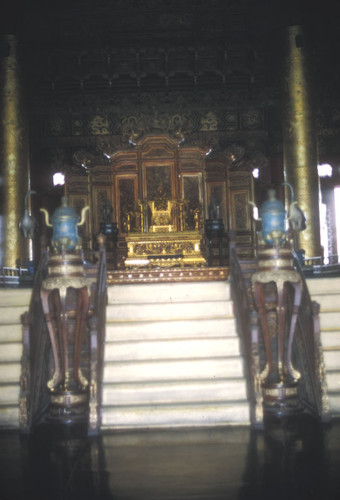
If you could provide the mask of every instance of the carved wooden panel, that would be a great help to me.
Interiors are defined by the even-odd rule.
[[[137,186],[137,176],[116,176],[116,209],[118,225],[122,233],[125,233],[139,229],[140,222],[138,218],[137,193],[138,195]]]
[[[198,173],[199,174],[183,174],[181,177],[181,197],[185,202],[185,227],[188,229],[198,229],[200,225],[203,216],[202,211],[203,207],[202,188],[202,174]]]
[[[93,209],[92,213],[93,227],[93,237],[99,233],[100,229],[100,223],[104,222],[104,209],[106,205],[108,200],[113,208],[112,197],[112,189],[111,185],[94,185],[92,193],[92,205]],[[113,222],[115,219],[115,214],[113,210]]]
[[[231,229],[240,230],[251,230],[251,222],[249,204],[249,194],[248,190],[243,190],[235,190],[231,192]]]
[[[143,164],[144,182],[144,198],[150,201],[162,197],[166,198],[170,200],[174,197],[173,178],[173,166],[169,164]]]
[[[111,181],[111,176],[109,173],[105,174],[96,172],[93,172],[92,176],[91,174],[91,183],[99,184],[110,183]]]
[[[74,175],[70,176],[67,176],[66,183],[67,192],[70,193],[78,193],[87,194],[88,190],[88,177],[86,176]]]
[[[147,137],[147,138],[140,142],[141,156],[142,160],[151,159],[166,159],[175,159],[177,152],[177,144],[172,140],[169,137],[160,135],[160,136]]]

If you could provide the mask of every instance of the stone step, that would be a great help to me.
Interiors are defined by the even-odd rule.
[[[134,320],[171,320],[195,318],[193,319],[216,317],[231,317],[233,314],[233,307],[232,302],[214,301],[208,301],[202,302],[178,303],[157,303],[157,307],[153,304],[145,303],[108,305],[106,313],[107,321],[116,320],[124,320],[130,318]]]
[[[340,324],[338,329],[328,329],[330,330],[323,329],[321,333],[321,341],[323,348],[338,347],[340,346]]]
[[[321,332],[324,330],[331,330],[335,329],[340,326],[340,311],[336,312],[337,311],[331,311],[327,312],[321,312],[320,315],[320,324]]]
[[[192,380],[226,378],[236,377],[240,379],[243,375],[243,359],[239,356],[234,357],[214,359],[193,359],[164,361],[116,362],[105,362],[103,378],[103,383],[151,382],[164,381]]]
[[[31,289],[0,289],[0,428],[19,428],[19,384],[21,368],[22,346],[22,334],[21,315],[25,312],[29,310],[29,304],[32,292]]]
[[[340,346],[333,349],[328,350],[324,348],[324,359],[327,371],[338,371],[339,373],[339,378],[340,376]]]
[[[19,426],[19,408],[18,404],[12,405],[7,404],[5,405],[0,405],[0,428],[7,429],[17,429]]]
[[[340,291],[339,293],[326,295],[313,295],[313,300],[314,300],[320,304],[320,309],[321,313],[330,312],[338,312],[339,316],[340,314]]]
[[[312,299],[320,304],[320,325],[323,339],[325,331],[337,331],[340,327],[340,278],[319,278],[317,279],[308,279],[307,283]]]
[[[327,371],[326,376],[328,390],[332,392],[340,391],[340,372],[338,371]]]
[[[208,380],[172,382],[150,383],[112,384],[105,384],[103,388],[102,403],[104,406],[112,404],[117,405],[126,405],[167,404],[175,402],[180,403],[190,403],[218,401],[239,401],[246,400],[246,389],[243,379],[219,379],[217,380]]]
[[[330,408],[330,415],[334,418],[340,415],[340,278],[319,278],[306,280],[312,299],[320,303],[320,317],[321,339],[326,372],[326,378]]]
[[[108,342],[116,340],[152,339],[183,338],[205,338],[211,336],[233,337],[237,336],[235,319],[233,318],[221,318],[174,320],[163,321],[159,320],[133,321],[115,321],[111,320],[106,323],[106,339]]]
[[[13,405],[18,404],[19,394],[19,381],[15,384],[16,383],[2,384],[0,382],[0,405],[4,406],[5,405]]]
[[[0,308],[0,329],[2,325],[20,325],[21,323],[21,316],[24,312],[28,311],[28,306],[9,306],[1,305]]]
[[[17,362],[21,360],[22,352],[22,343],[20,342],[1,342],[0,345],[0,363],[5,362],[13,362],[11,361]]]
[[[105,348],[105,358],[106,362],[118,360],[123,361],[168,360],[175,359],[208,358],[206,357],[216,358],[227,355],[236,357],[239,353],[239,339],[236,337],[214,338],[202,339],[152,340],[148,341],[114,342],[106,343]]]
[[[249,406],[247,402],[241,402],[237,401],[228,403],[214,402],[209,403],[176,405],[140,406],[113,406],[106,409],[102,416],[102,428],[140,428],[165,427],[169,428],[179,426],[211,426],[231,424],[240,425],[249,425]]]
[[[332,416],[335,417],[339,417],[340,415],[340,391],[336,392],[332,391],[329,391],[328,394],[330,410]]]
[[[8,382],[18,383],[20,379],[21,368],[21,364],[18,360],[18,362],[2,362],[0,365],[0,380],[1,382],[10,383]]]
[[[330,311],[337,311],[340,317],[340,291],[339,293],[318,295],[319,294],[315,294],[312,296],[313,300],[319,303],[321,313],[327,312]]]
[[[0,342],[21,342],[22,340],[22,325],[20,324],[10,324],[6,325],[0,324]]]
[[[131,428],[241,424],[249,424],[249,405],[247,401],[246,386],[243,374],[243,364],[230,295],[230,285],[226,282],[162,283],[150,285],[143,284],[109,287],[108,298],[102,409],[102,428]]]
[[[0,287],[0,307],[17,307],[24,306],[27,310],[29,305],[31,297],[32,291],[31,289],[27,288],[10,289],[6,288],[2,289]]]
[[[306,280],[311,296],[318,295],[326,295],[330,294],[339,293],[340,295],[340,277],[329,277],[325,278],[314,278]]]
[[[108,304],[125,303],[135,304],[148,302],[153,303],[165,303],[163,302],[175,303],[203,301],[207,299],[211,301],[220,300],[226,301],[230,299],[230,288],[228,283],[224,281],[211,282],[177,283],[156,283],[151,286],[147,284],[125,285],[114,285],[108,287]]]

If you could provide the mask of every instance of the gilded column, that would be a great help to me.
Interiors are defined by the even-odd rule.
[[[18,48],[15,36],[6,34],[2,39],[2,47],[0,65],[0,81],[2,82],[0,94],[1,117],[0,132],[0,171],[2,198],[1,204],[2,226],[1,263],[7,266],[14,267],[20,258],[21,266],[26,262],[26,245],[18,226],[20,219],[24,212],[24,198],[28,188],[28,148],[27,125],[23,102],[23,84],[18,57]]]
[[[321,256],[319,210],[319,182],[317,170],[317,146],[315,116],[313,107],[312,86],[312,79],[302,26],[296,25],[287,27],[284,36],[284,44],[282,82],[282,111],[284,166],[285,180],[293,186],[295,197],[306,216],[307,222],[307,228],[300,233],[299,247],[305,250],[306,257]]]

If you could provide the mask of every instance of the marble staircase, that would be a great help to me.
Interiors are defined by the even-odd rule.
[[[226,281],[206,282],[139,284],[117,285],[108,288],[108,297],[101,429],[118,428],[134,428],[223,425],[249,425],[249,405],[246,394],[246,382],[243,372],[243,361],[237,336],[229,285]]]
[[[21,315],[28,310],[31,293],[31,289],[7,289],[1,288],[0,291],[0,428],[19,428],[19,409],[18,404],[22,349],[22,338]]]
[[[331,418],[340,418],[340,277],[328,277],[324,278],[307,279],[307,283],[312,299],[320,304],[321,345],[323,349],[326,372],[326,378],[328,389],[328,394]]]
[[[108,298],[104,372],[103,383],[102,429],[217,425],[226,424],[249,424],[249,407],[246,396],[246,385],[243,373],[243,360],[240,352],[228,282],[222,281],[209,282],[137,284],[109,286]],[[0,428],[18,428],[18,401],[22,342],[21,315],[28,310],[31,293],[31,289],[0,289]],[[340,418],[340,278],[327,278],[307,279],[312,298],[320,304],[321,341],[323,346],[326,369],[331,418]]]

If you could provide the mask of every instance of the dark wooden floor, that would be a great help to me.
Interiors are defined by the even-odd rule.
[[[303,417],[297,420],[272,424],[264,431],[253,432],[246,428],[224,428],[200,430],[166,430],[137,432],[116,432],[88,439],[80,429],[68,429],[61,431],[42,428],[32,437],[21,439],[16,432],[0,432],[0,496],[1,500],[107,499],[178,500],[185,499],[224,500],[235,499],[338,500],[340,496],[340,421],[328,426],[323,426],[307,418]]]

